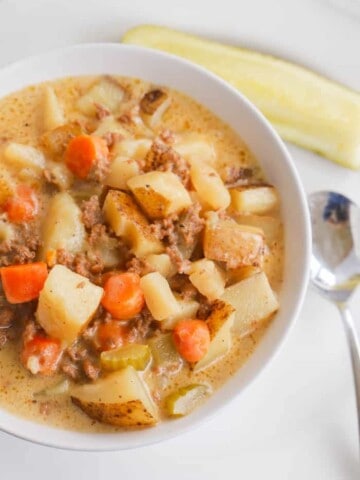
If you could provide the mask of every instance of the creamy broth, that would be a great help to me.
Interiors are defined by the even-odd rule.
[[[119,432],[119,428],[100,423],[90,418],[71,402],[69,395],[45,396],[36,394],[47,387],[55,384],[64,377],[60,374],[50,377],[32,374],[22,366],[20,361],[21,339],[15,339],[7,342],[0,350],[0,406],[14,414],[59,428],[89,432]],[[42,107],[44,91],[44,85],[51,85],[64,108],[66,121],[84,121],[84,116],[77,111],[75,107],[77,101],[97,79],[97,77],[74,77],[29,87],[6,97],[0,100],[0,160],[2,151],[11,141],[42,148],[43,120]],[[176,133],[190,132],[202,135],[213,145],[217,154],[217,168],[221,173],[228,166],[239,165],[253,169],[253,181],[264,182],[262,172],[253,156],[244,143],[231,129],[204,107],[188,97],[174,90],[170,90],[172,101],[154,132],[160,132],[164,127]],[[150,367],[144,373],[156,401],[161,404],[165,395],[189,383],[204,383],[216,390],[245,363],[256,347],[271,320],[271,317],[255,331],[246,337],[237,338],[233,334],[233,345],[229,353],[208,368],[195,373],[188,367],[184,367],[181,372],[171,376],[169,383],[161,383]],[[270,215],[280,222],[277,233],[271,244],[266,246],[263,268],[274,291],[279,293],[281,287],[284,255],[283,236],[278,209]],[[130,93],[125,101],[131,105],[153,86],[140,80],[118,77],[117,81]],[[45,213],[49,196],[46,192],[39,198]],[[87,119],[87,128],[94,130],[99,122],[95,119]],[[39,214],[39,222],[43,221],[43,213]]]

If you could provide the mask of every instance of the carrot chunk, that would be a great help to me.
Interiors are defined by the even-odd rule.
[[[40,335],[35,335],[32,339],[24,343],[21,355],[21,360],[24,366],[31,371],[31,373],[35,374],[39,373],[48,376],[54,374],[56,370],[62,353],[60,341]]]
[[[19,223],[28,221],[33,219],[37,215],[39,208],[39,203],[37,197],[35,193],[31,188],[26,185],[19,185],[16,190],[15,195],[9,198],[4,205],[4,209],[8,216],[9,221],[15,223]]]
[[[134,273],[129,272],[110,276],[106,281],[104,285],[104,295],[101,302],[103,306],[115,319],[124,320],[129,319],[138,314],[144,306],[145,300],[140,284],[140,276]]]
[[[48,274],[46,262],[37,262],[21,265],[15,265],[1,268],[0,272],[2,283],[6,298],[9,303],[16,304],[30,301],[37,298],[43,287]]]
[[[121,325],[121,321],[113,320],[108,321],[108,322],[100,324],[96,332],[95,343],[99,350],[104,351],[111,350],[122,346],[128,342],[129,333],[129,329],[125,325]]]
[[[85,135],[79,135],[70,141],[65,152],[65,163],[72,173],[81,179],[85,179],[89,174],[94,165],[98,162],[108,157],[109,151],[105,140],[100,137]]]
[[[175,346],[180,355],[186,360],[190,362],[198,362],[207,352],[210,345],[210,334],[209,329],[205,321],[194,319],[189,320],[182,320],[177,323],[173,331],[173,338]]]

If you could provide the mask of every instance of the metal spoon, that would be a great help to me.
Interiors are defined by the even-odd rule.
[[[318,292],[337,305],[341,314],[350,350],[355,386],[359,435],[360,439],[360,346],[351,313],[347,305],[348,300],[360,281],[360,208],[345,196],[332,192],[317,192],[309,195],[309,202],[312,227],[312,243],[311,280]]]

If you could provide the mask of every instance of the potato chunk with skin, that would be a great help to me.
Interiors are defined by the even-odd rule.
[[[230,204],[231,199],[229,191],[225,186],[220,176],[214,168],[203,162],[193,163],[191,167],[190,174],[192,183],[202,203],[208,204],[213,210],[226,209]]]
[[[40,294],[36,316],[37,320],[48,335],[62,341],[67,345],[71,344],[92,319],[100,303],[103,293],[103,289],[93,284],[85,277],[75,273],[66,267],[61,265],[55,265],[50,272]]]
[[[266,274],[262,272],[251,276],[227,288],[221,298],[232,305],[236,310],[234,326],[234,331],[238,334],[242,336],[249,334],[254,330],[273,313],[279,309],[279,303],[268,281]]]
[[[244,212],[258,214],[264,214],[276,208],[279,202],[278,195],[275,188],[271,186],[244,186],[231,189],[231,193],[232,205],[235,210],[242,213]]]
[[[4,159],[8,165],[17,168],[30,168],[40,172],[44,168],[45,164],[45,157],[41,150],[35,148],[31,146],[25,145],[20,144],[15,142],[11,142],[5,149],[3,153]]]
[[[192,203],[191,197],[177,176],[171,172],[165,172],[153,171],[131,178],[128,182],[129,187],[138,202],[149,217],[153,219],[166,217],[174,213],[178,213],[189,207]]]
[[[228,352],[231,346],[232,341],[231,336],[231,330],[233,326],[235,317],[235,308],[230,304],[220,300],[215,301],[210,315],[206,320],[210,333],[211,340],[209,349],[205,356],[194,366],[194,371],[198,371],[208,366],[215,361],[216,361]]]
[[[109,172],[104,182],[107,185],[113,188],[124,190],[128,190],[129,188],[127,184],[128,180],[137,175],[139,175],[140,171],[139,166],[136,160],[130,159],[123,157],[118,156],[111,162]]]
[[[48,131],[43,134],[41,138],[42,144],[47,152],[52,156],[59,160],[62,159],[62,156],[67,146],[71,139],[75,137],[84,133],[81,126],[75,122],[73,123],[69,123]]]
[[[53,88],[46,85],[44,95],[44,115],[43,122],[45,131],[54,129],[64,124],[65,122],[64,111]]]
[[[39,259],[45,259],[48,251],[60,249],[64,249],[72,253],[76,253],[82,250],[85,240],[86,234],[84,226],[81,219],[81,211],[71,196],[66,192],[61,192],[52,197],[49,203],[47,212],[44,218],[42,229],[42,246],[39,255]]]
[[[86,115],[95,115],[97,110],[95,105],[97,104],[107,109],[113,114],[119,107],[124,98],[125,93],[122,87],[113,78],[105,77],[93,85],[84,95],[80,97],[77,103],[77,108]]]
[[[98,421],[112,425],[119,426],[151,426],[158,422],[159,417],[157,409],[152,399],[145,382],[133,367],[129,366],[119,371],[111,374],[91,384],[87,384],[73,388],[71,396],[73,403],[79,407],[89,416]]]
[[[258,266],[262,264],[264,249],[264,238],[261,230],[247,226],[238,224],[230,218],[226,219],[215,218],[212,214],[207,220],[205,229],[203,245],[205,257],[214,260],[226,263],[227,268],[232,269],[248,265],[253,265]]]
[[[225,275],[217,265],[212,260],[202,259],[191,264],[189,278],[191,282],[199,292],[210,300],[214,300],[221,297],[224,291],[225,283]]]
[[[130,196],[124,192],[110,190],[106,197],[103,209],[105,217],[115,234],[123,238],[130,246],[132,251],[136,256],[141,258],[153,253],[162,253],[164,249],[163,245],[152,232],[147,220]]]
[[[165,112],[169,107],[171,103],[171,98],[168,93],[163,90],[158,89],[154,89],[146,93],[141,100],[140,105],[141,115],[145,123],[149,125],[149,127],[154,128],[161,122],[162,117]]]
[[[161,321],[179,312],[180,308],[176,299],[166,279],[158,272],[153,272],[141,277],[140,284],[144,294],[146,304],[150,312],[155,320]]]

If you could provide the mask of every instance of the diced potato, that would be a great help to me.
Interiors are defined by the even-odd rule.
[[[215,215],[209,215],[206,224],[203,244],[204,250],[204,255],[206,258],[226,263],[227,268],[237,268],[242,266],[251,265],[259,266],[262,262],[264,249],[264,238],[261,230],[247,226],[238,224],[230,218],[226,219],[220,219]]]
[[[37,320],[48,335],[62,341],[67,345],[71,344],[92,319],[100,303],[103,293],[103,289],[93,284],[85,277],[75,273],[63,265],[55,265],[50,272],[40,294],[36,316]]]
[[[234,269],[228,271],[227,274],[227,283],[233,284],[245,279],[255,274],[260,272],[262,269],[259,267],[248,265],[249,266],[244,266]]]
[[[53,88],[49,86],[45,86],[44,105],[44,116],[43,121],[45,131],[54,129],[64,124],[65,122],[64,111]]]
[[[116,112],[119,108],[124,98],[125,93],[122,87],[114,80],[110,78],[103,78],[92,86],[77,102],[77,108],[85,115],[96,115],[96,104],[103,106],[112,113]]]
[[[14,195],[16,188],[16,183],[14,179],[10,173],[8,168],[0,163],[0,204],[4,204],[6,200],[10,197]]]
[[[183,362],[182,358],[177,351],[175,347],[171,333],[166,333],[154,337],[149,340],[148,344],[151,350],[153,359],[154,366],[158,367],[171,368],[171,372],[174,373],[182,366]]]
[[[63,395],[68,393],[70,388],[70,383],[69,379],[66,378],[48,387],[46,387],[38,391],[33,394],[35,397],[51,397]]]
[[[115,233],[129,243],[133,253],[138,257],[144,257],[153,253],[162,253],[164,249],[163,245],[150,230],[149,223],[130,196],[124,192],[112,190],[110,190],[106,197],[103,209],[105,217],[108,222]]]
[[[74,404],[81,408],[87,415],[96,420],[105,423],[117,426],[150,426],[156,424],[159,418],[158,412],[144,381],[138,373],[133,367],[130,366],[117,372],[115,372],[91,384],[87,384],[74,388],[71,397]]]
[[[163,90],[158,89],[154,89],[154,90],[147,92],[143,97],[140,102],[140,106],[141,114],[143,120],[149,127],[154,128],[159,125],[165,112],[169,107],[171,103],[171,98],[168,93]]]
[[[71,139],[83,133],[81,126],[76,122],[63,125],[44,133],[41,138],[42,144],[47,152],[54,157],[62,157],[63,154],[67,146]]]
[[[175,326],[180,320],[197,318],[196,316],[199,307],[199,303],[195,300],[185,300],[177,297],[177,301],[180,308],[179,312],[167,318],[161,322],[161,330],[172,330]]]
[[[167,172],[153,171],[131,178],[128,182],[128,186],[143,209],[150,218],[162,218],[174,213],[178,213],[189,207],[192,203],[190,196],[178,177],[173,172]]]
[[[51,177],[52,182],[62,191],[67,190],[70,188],[74,180],[74,176],[66,166],[65,164],[57,162],[48,161],[46,167],[47,170]]]
[[[147,264],[154,270],[158,272],[166,278],[169,278],[176,274],[177,270],[170,258],[168,254],[163,253],[161,254],[152,254],[148,255],[145,259]]]
[[[139,165],[136,160],[130,159],[123,157],[118,156],[111,162],[109,172],[104,182],[107,185],[113,188],[124,190],[128,190],[129,188],[127,184],[128,180],[135,176],[139,175],[140,171]]]
[[[212,261],[204,258],[191,264],[189,278],[191,282],[199,292],[210,300],[214,300],[218,298],[223,294],[225,286],[225,276],[223,271]]]
[[[178,135],[175,141],[174,149],[191,165],[199,163],[205,163],[212,166],[215,166],[216,160],[216,152],[214,146],[208,140],[205,136],[198,134],[191,133],[185,134]]]
[[[121,251],[119,247],[119,242],[117,238],[107,237],[105,241],[101,240],[96,246],[96,248],[100,255],[101,259],[103,263],[106,268],[114,267],[118,266],[121,261]]]
[[[213,210],[222,209],[226,209],[230,204],[231,199],[229,191],[225,186],[220,176],[213,167],[203,162],[196,163],[193,163],[191,167],[190,174],[192,183],[202,203],[204,202],[210,206]]]
[[[116,142],[111,152],[116,156],[126,157],[131,159],[140,160],[144,159],[150,148],[152,144],[152,140],[145,138],[126,138],[120,140]]]
[[[124,137],[126,137],[130,135],[130,133],[125,129],[121,123],[116,120],[113,116],[110,115],[101,120],[97,128],[93,133],[93,135],[100,136],[100,137],[108,133],[114,133],[119,134]]]
[[[261,229],[264,233],[266,244],[270,245],[281,237],[282,229],[282,225],[280,219],[273,217],[269,216],[253,215],[237,215],[236,220],[239,224],[252,226]]]
[[[5,149],[3,153],[4,159],[9,165],[18,168],[30,168],[40,172],[44,168],[45,164],[45,156],[40,150],[30,146],[17,143],[11,142]]]
[[[140,284],[144,294],[146,304],[154,319],[160,321],[165,319],[179,312],[180,308],[176,299],[166,279],[158,272],[153,272],[141,277]]]
[[[235,317],[235,308],[230,304],[220,300],[217,300],[214,304],[210,315],[206,321],[210,331],[210,336],[211,340],[209,350],[201,360],[197,362],[194,368],[194,371],[198,371],[208,366],[219,359],[228,352],[231,347],[232,342],[231,335],[231,330],[233,326]]]
[[[275,188],[271,186],[244,186],[231,189],[231,193],[232,205],[235,210],[242,213],[264,214],[276,208],[279,203],[278,195]]]
[[[64,249],[69,252],[76,253],[82,250],[84,245],[86,234],[84,226],[81,219],[81,211],[71,196],[66,192],[61,192],[52,197],[49,202],[48,209],[43,221],[42,230],[42,246],[39,255],[41,259],[46,259],[46,253],[51,250]]]
[[[14,226],[3,220],[0,220],[0,243],[3,242],[8,242],[12,240],[15,236]]]
[[[205,400],[209,393],[209,387],[206,385],[196,384],[192,384],[181,388],[166,397],[165,402],[165,409],[167,414],[172,417],[181,417],[189,414]]]
[[[151,352],[148,345],[136,344],[132,343],[118,348],[101,352],[100,359],[102,368],[109,371],[117,371],[130,365],[137,370],[144,370],[151,360]]]
[[[242,336],[249,334],[259,326],[263,320],[267,319],[271,314],[278,310],[279,306],[278,300],[272,290],[265,273],[262,272],[251,276],[242,281],[227,288],[222,296],[223,300],[231,304],[236,310],[234,329],[236,333]]]

